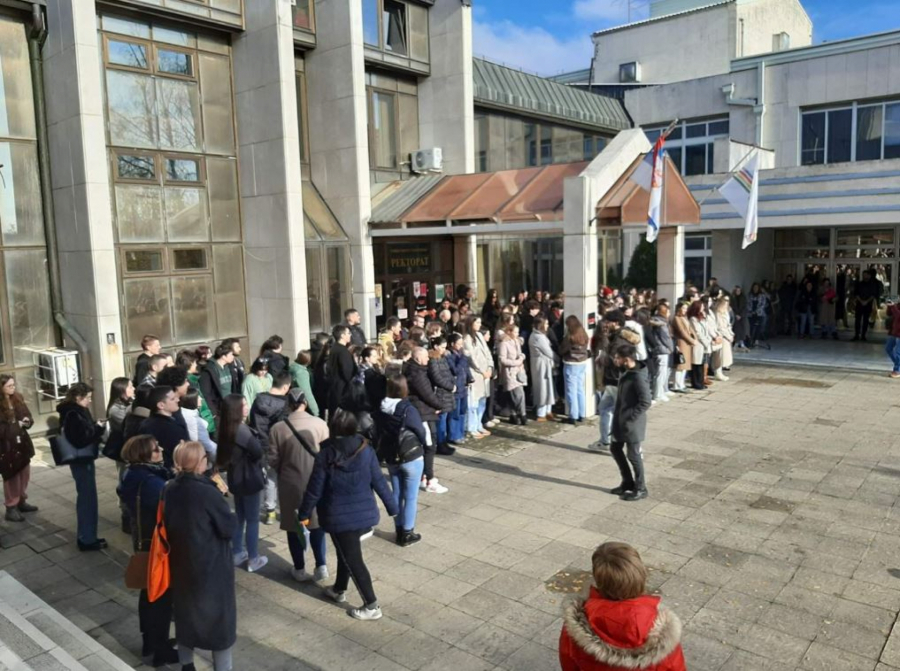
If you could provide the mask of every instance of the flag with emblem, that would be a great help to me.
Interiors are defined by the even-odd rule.
[[[735,210],[743,217],[745,222],[742,249],[745,249],[757,240],[758,224],[759,170],[759,152],[754,152],[753,156],[724,185],[719,188],[721,194]]]

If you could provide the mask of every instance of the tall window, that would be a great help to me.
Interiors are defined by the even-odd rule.
[[[408,58],[421,63],[429,63],[428,11],[425,6],[401,0],[362,0],[364,42],[368,47],[394,55]]]
[[[305,61],[301,56],[295,59],[295,81],[297,100],[298,124],[299,139],[301,162],[305,164],[309,163],[309,149],[308,108],[308,102],[305,69]]]
[[[706,287],[712,274],[712,236],[708,234],[693,234],[685,236],[684,247],[685,247],[684,262],[685,280],[702,289]]]
[[[126,351],[137,351],[143,333],[158,334],[164,346],[204,343],[230,336],[246,337],[247,329],[230,55],[228,44],[155,25],[102,17],[109,155],[112,179]]]
[[[804,111],[801,116],[801,164],[806,165],[900,158],[900,102],[860,103],[837,109]]]
[[[295,29],[312,32],[315,30],[314,15],[314,0],[296,0],[296,4],[292,8],[292,24]]]
[[[730,124],[727,118],[702,121],[685,121],[677,124],[666,141],[666,150],[675,165],[683,175],[697,175],[712,174],[714,170],[714,140],[720,137],[728,137]],[[668,126],[659,126],[643,129],[651,143],[655,143],[661,133]]]
[[[375,170],[407,172],[411,153],[419,149],[418,109],[417,84],[412,80],[401,79],[378,73],[367,73],[370,147],[370,167]]]

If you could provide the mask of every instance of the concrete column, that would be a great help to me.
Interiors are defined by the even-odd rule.
[[[47,0],[47,13],[49,36],[44,48],[45,82],[52,173],[51,177],[56,219],[64,312],[88,343],[89,351],[84,367],[85,380],[95,388],[94,396],[96,407],[101,407],[113,378],[124,375],[121,325],[113,233],[112,208],[104,121],[101,53],[94,0]]]
[[[477,267],[477,238],[475,234],[454,237],[454,286],[465,284],[473,289],[476,296],[478,288]]]
[[[431,55],[431,76],[420,81],[418,89],[419,100],[420,142],[422,148],[441,147],[443,152],[444,172],[448,174],[467,174],[475,171],[474,141],[474,87],[472,71],[472,10],[458,0],[437,0],[429,12],[429,23]]]
[[[255,350],[268,336],[277,333],[285,339],[285,351],[294,352],[309,345],[308,305],[299,141],[291,8],[287,0],[256,0],[245,4],[246,30],[233,41],[233,56],[239,144],[249,331],[251,350]]]
[[[668,299],[673,306],[676,300],[684,294],[684,226],[671,226],[661,228],[657,240],[657,290],[658,296]]]
[[[316,0],[317,34],[317,48],[306,56],[307,82],[309,99],[310,155],[313,180],[349,237],[352,269],[352,304],[360,313],[365,333],[372,338],[375,334],[374,296],[374,262],[368,224],[371,208],[363,35],[362,6],[359,0]]]

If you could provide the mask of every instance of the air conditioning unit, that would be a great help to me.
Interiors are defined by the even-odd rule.
[[[421,174],[428,172],[441,172],[443,160],[442,157],[442,150],[439,146],[435,148],[418,150],[412,154],[411,168],[413,172]]]

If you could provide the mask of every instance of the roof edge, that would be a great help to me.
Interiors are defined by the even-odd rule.
[[[716,0],[702,7],[698,7],[657,17],[653,17],[593,32],[591,37],[595,37],[620,31],[652,23],[660,22],[666,20],[675,18],[694,13],[705,11],[729,4],[733,3],[737,0]]]

